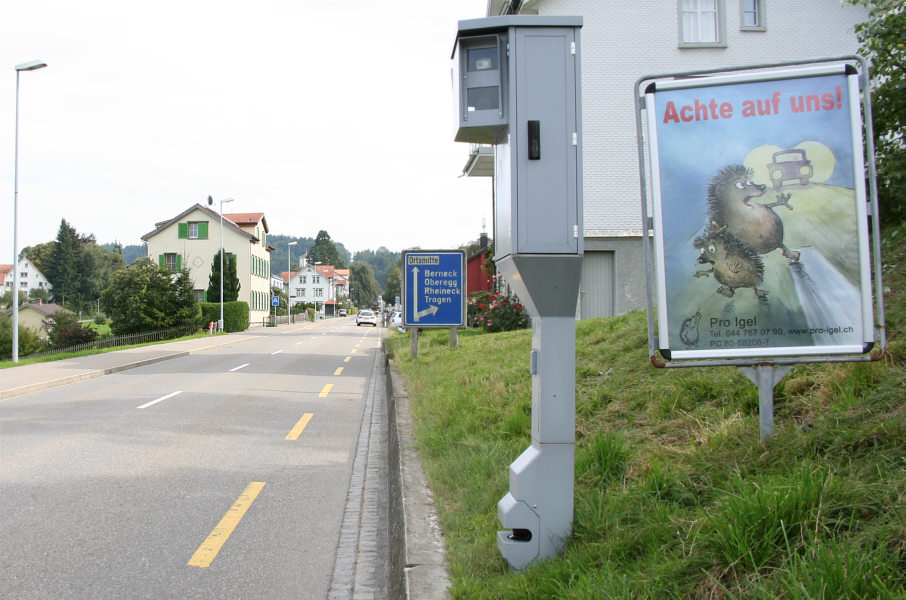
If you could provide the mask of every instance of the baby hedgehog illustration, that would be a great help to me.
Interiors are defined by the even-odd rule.
[[[699,325],[702,316],[699,309],[693,316],[688,317],[682,322],[679,336],[681,340],[685,345],[690,346],[697,344],[699,339]]]
[[[715,232],[709,228],[708,232],[694,239],[693,245],[700,252],[697,262],[712,265],[708,270],[699,270],[694,273],[695,278],[706,277],[712,274],[721,285],[716,292],[728,297],[733,297],[736,288],[752,288],[758,300],[766,298],[767,292],[756,287],[763,281],[763,263],[760,257],[733,237],[723,232]]]
[[[754,183],[751,179],[753,172],[742,165],[729,165],[717,172],[712,178],[708,187],[708,221],[725,228],[727,233],[757,254],[764,254],[780,248],[784,257],[793,262],[798,261],[800,253],[789,249],[783,243],[784,234],[782,221],[772,209],[777,206],[784,206],[790,210],[794,210],[789,204],[790,194],[778,194],[776,202],[768,204],[750,203],[751,199],[759,197],[765,194],[767,186]]]

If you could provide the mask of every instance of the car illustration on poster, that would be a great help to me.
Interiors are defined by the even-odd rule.
[[[735,358],[866,353],[874,341],[865,182],[859,109],[858,76],[839,64],[750,74],[669,80],[648,85],[645,96],[651,170],[657,301],[657,346],[663,356],[668,359]]]

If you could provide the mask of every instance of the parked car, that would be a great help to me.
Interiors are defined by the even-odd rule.
[[[341,317],[346,317],[347,315],[347,309],[343,308],[340,308],[338,311],[338,316]]]
[[[389,327],[396,327],[400,331],[404,333],[405,329],[403,325],[402,315],[400,311],[394,311],[391,315],[389,321]]]
[[[377,326],[377,318],[374,312],[368,309],[363,309],[358,312],[356,316],[356,325],[359,326],[364,323],[369,324],[373,326]]]

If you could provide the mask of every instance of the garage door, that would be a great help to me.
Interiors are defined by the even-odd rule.
[[[581,319],[613,316],[614,264],[614,251],[585,251],[584,255],[580,286],[579,309]]]

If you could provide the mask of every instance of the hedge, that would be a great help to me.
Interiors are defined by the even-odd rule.
[[[234,301],[232,302],[224,302],[223,306],[224,314],[224,328],[226,332],[235,332],[248,330],[249,324],[249,317],[250,313],[248,304],[243,301]],[[199,303],[202,311],[203,322],[205,326],[212,321],[216,323],[219,319],[220,311],[220,303],[208,303]]]

